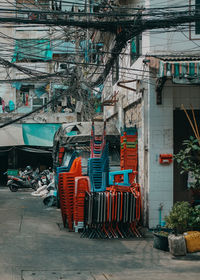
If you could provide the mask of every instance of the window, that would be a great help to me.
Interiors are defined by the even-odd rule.
[[[52,59],[52,52],[50,46],[50,41],[48,40],[27,39],[17,39],[15,42],[15,51],[13,57],[12,62],[32,62],[47,61],[51,59]]]
[[[16,4],[29,5],[29,6],[32,5],[36,5],[46,8],[50,7],[49,6],[49,0],[16,0]]]
[[[89,58],[91,63],[94,63],[99,65],[102,60],[102,51],[103,43],[93,43],[90,50],[89,51]]]
[[[196,35],[200,34],[200,21],[199,20],[195,22],[195,34],[198,34]],[[198,10],[199,12],[200,8],[200,0],[195,0],[196,10]]]
[[[16,0],[16,4],[35,4],[35,0]]]
[[[112,69],[112,84],[114,85],[119,79],[119,56],[115,61],[113,66]]]
[[[46,104],[48,101],[47,102],[47,97],[42,97],[44,98],[33,98],[32,101],[32,110],[37,109],[37,108],[42,106]],[[48,107],[43,108],[45,109]]]
[[[28,84],[22,84],[18,90],[17,88],[16,103],[18,108],[23,107],[30,107],[31,103],[30,105],[31,97],[31,92],[33,91],[34,87],[34,85]]]
[[[141,54],[141,36],[137,35],[139,36],[134,37],[130,42],[130,65],[132,65],[138,58]]]
[[[29,20],[42,19],[47,19],[47,15],[46,13],[42,14],[41,11],[42,10],[48,10],[50,7],[50,1],[48,0],[16,0],[17,13],[16,16],[20,18],[31,19]],[[20,9],[27,10],[27,12],[26,13],[22,12],[20,12]],[[34,12],[30,11],[33,10],[34,10]]]

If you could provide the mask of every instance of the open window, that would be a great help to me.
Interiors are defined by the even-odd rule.
[[[141,36],[139,35],[131,39],[130,44],[130,65],[132,65],[138,58],[141,54]]]
[[[196,35],[200,34],[200,20],[199,20],[195,22],[195,33]],[[195,10],[199,12],[200,10],[200,0],[195,0]]]
[[[119,57],[117,57],[112,68],[112,84],[114,85],[119,79]]]

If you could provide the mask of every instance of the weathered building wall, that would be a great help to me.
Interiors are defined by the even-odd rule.
[[[148,147],[149,159],[148,166],[149,195],[149,226],[150,228],[154,227],[159,224],[159,209],[161,204],[163,205],[163,209],[162,214],[163,218],[168,213],[171,208],[173,204],[173,164],[167,165],[161,165],[159,162],[159,154],[173,154],[173,97],[172,90],[170,90],[170,87],[165,86],[163,92],[163,101],[161,105],[156,105],[156,95],[154,83],[152,79],[149,84],[149,91],[148,114]]]
[[[182,103],[186,109],[191,109],[190,104],[192,104],[193,108],[199,110],[200,106],[199,86],[192,86],[174,85],[169,81],[165,84],[162,95],[163,100],[161,105],[156,105],[156,94],[152,79],[149,85],[149,95],[148,114],[149,122],[148,137],[149,141],[148,145],[149,161],[149,177],[149,227],[155,227],[159,222],[159,208],[161,204],[163,205],[162,218],[168,214],[173,204],[173,193],[174,189],[173,180],[174,173],[173,172],[173,164],[167,165],[161,165],[159,162],[159,154],[174,154],[173,131],[173,110],[180,108]]]
[[[5,24],[1,23],[0,27],[0,31],[1,37],[0,36],[1,44],[1,58],[6,60],[11,61],[12,54],[13,44],[12,38],[14,37],[14,29],[12,28],[12,24],[7,23]],[[15,100],[15,90],[9,85],[11,84],[3,83],[3,80],[12,79],[13,77],[13,70],[14,69],[10,68],[3,67],[2,63],[0,66],[0,80],[2,80],[2,82],[0,82],[0,95],[4,100],[6,105],[8,104],[9,100]],[[7,0],[2,0],[1,3],[2,7],[10,8],[12,9],[15,2],[14,0],[9,1],[9,4]],[[2,35],[6,33],[6,36]]]

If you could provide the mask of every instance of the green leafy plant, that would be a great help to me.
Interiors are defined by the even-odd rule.
[[[155,233],[157,233],[157,234],[164,237],[169,237],[167,236],[171,233],[169,232],[164,231],[160,231]]]
[[[174,230],[175,234],[181,234],[189,229],[190,214],[191,216],[193,211],[192,208],[188,202],[176,202],[172,208],[168,216],[165,217],[166,225],[166,227]]]
[[[174,157],[181,169],[181,174],[191,172],[193,179],[194,177],[194,182],[190,184],[191,187],[196,189],[200,189],[200,147],[197,139],[192,136],[190,136],[189,140],[187,140],[183,141],[183,146],[185,147],[178,152]]]
[[[189,219],[188,224],[190,228],[196,230],[200,230],[200,205],[197,205],[199,206],[194,206],[196,207],[192,208],[192,212]]]

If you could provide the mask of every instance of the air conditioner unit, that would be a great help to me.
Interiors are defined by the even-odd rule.
[[[67,68],[67,64],[65,63],[56,62],[54,65],[54,72],[60,72],[58,73],[62,72],[65,72]]]
[[[82,109],[83,103],[82,101],[77,101],[76,104],[75,112],[77,113],[81,113]]]

